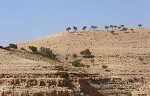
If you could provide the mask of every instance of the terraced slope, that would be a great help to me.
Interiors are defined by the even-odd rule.
[[[72,69],[68,69],[64,67],[62,63],[48,59],[36,54],[33,54],[29,52],[20,50],[4,48],[0,48],[0,61],[1,59],[0,66],[0,96],[82,96],[86,95],[95,96],[104,96],[98,92],[96,88],[92,87],[88,82],[89,76],[92,76],[92,74],[88,74],[83,72],[79,72],[67,71]],[[88,92],[84,90],[86,86],[90,90],[92,91]]]

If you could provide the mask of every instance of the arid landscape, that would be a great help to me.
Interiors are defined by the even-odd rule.
[[[23,42],[16,43],[17,48],[12,48],[8,46],[1,46],[0,49],[0,96],[150,96],[150,28],[137,28],[129,29],[125,30],[121,30],[117,29],[111,30],[88,30],[69,32],[62,32],[35,40],[31,41]],[[42,54],[41,47],[45,48],[49,48],[54,54],[51,58],[47,58],[47,55]],[[35,52],[33,49],[34,46]]]

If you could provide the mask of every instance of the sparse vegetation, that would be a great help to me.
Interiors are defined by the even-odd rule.
[[[73,26],[74,31],[77,31],[78,28],[75,26]]]
[[[127,31],[129,29],[127,28],[122,28],[122,31]]]
[[[77,58],[78,57],[77,54],[73,54],[73,56],[72,54],[73,58]]]
[[[102,65],[103,70],[104,69],[108,68],[108,66],[106,65]]]
[[[96,61],[93,59],[90,60],[92,64],[93,63]]]
[[[79,53],[82,55],[83,55],[83,57],[89,58],[93,58],[95,56],[91,55],[92,53],[92,51],[91,53],[89,49],[85,49],[85,50]]]
[[[138,28],[139,26],[141,29],[142,25],[143,24],[138,24]]]
[[[57,59],[56,56],[52,51],[53,50],[48,49],[50,48],[41,47],[39,51],[39,54],[45,57],[55,60]]]
[[[67,55],[65,59],[67,61],[69,59]]]
[[[132,31],[133,31],[133,28],[129,29]]]
[[[29,49],[33,52],[31,53],[37,54],[38,52],[37,47],[33,46],[29,46]]]
[[[73,66],[78,67],[85,67],[85,66],[82,62],[81,64],[81,60],[74,60],[72,63]]]
[[[118,35],[118,33],[117,33],[113,30],[110,32],[114,35]]]
[[[106,24],[105,28],[108,32],[109,27],[109,25],[108,27]]]
[[[112,30],[111,32],[114,36],[115,33],[116,32]]]
[[[121,24],[121,28],[124,28],[126,26],[122,25]]]
[[[24,48],[22,46],[20,50],[27,50]]]
[[[119,26],[118,25],[118,29],[121,29],[123,27]]]
[[[83,26],[82,30],[86,30],[87,28],[87,26]]]
[[[97,29],[99,27],[95,26],[91,26],[91,29]]]
[[[113,29],[115,27],[112,25],[108,26]]]
[[[71,29],[72,28],[68,27],[65,29],[69,32]]]
[[[8,48],[12,48],[17,49],[18,48],[16,44],[15,44],[12,43],[8,45]]]
[[[3,46],[0,46],[0,48],[3,48]]]

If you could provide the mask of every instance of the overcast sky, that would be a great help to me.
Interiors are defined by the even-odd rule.
[[[87,26],[96,25],[98,26],[98,29],[104,29],[104,26],[107,25],[113,24],[114,25],[119,25],[123,24],[127,27],[137,27],[137,24],[141,23],[145,28],[150,27],[150,0],[0,0],[0,45],[7,45],[10,43],[23,42],[21,41],[32,40],[37,39],[48,35],[53,34],[60,32],[64,32],[66,28],[66,27],[71,26],[69,27],[76,26],[80,28],[85,25]]]

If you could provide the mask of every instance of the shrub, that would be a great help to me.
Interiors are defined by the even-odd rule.
[[[112,34],[116,32],[114,31],[113,29],[111,32]]]
[[[116,33],[116,32],[112,30],[111,33],[114,35],[118,35],[118,33]]]
[[[73,54],[73,56],[72,54],[73,58],[77,58],[78,57],[77,54]]]
[[[107,69],[104,71],[109,72],[110,72],[110,69]]]
[[[35,54],[37,54],[38,53],[37,48],[38,47],[30,46],[29,45],[29,49]]]
[[[132,29],[129,30],[133,31],[133,27]]]
[[[129,29],[127,28],[123,28],[122,31],[127,31]]]
[[[67,55],[65,59],[66,59],[66,61],[69,59]]]
[[[81,63],[81,60],[74,60],[72,63],[73,66],[78,67],[84,67],[85,65]]]
[[[93,59],[90,60],[92,64],[93,63],[96,61]]]
[[[104,69],[108,68],[108,66],[106,65],[102,65],[103,70]]]
[[[8,45],[8,48],[12,48],[17,49],[17,45],[12,43]]]
[[[3,46],[0,46],[1,49],[3,49]]]
[[[41,55],[48,58],[55,60],[57,59],[56,56],[52,51],[53,50],[48,49],[50,48],[41,47],[39,53]]]
[[[21,50],[27,50],[25,48],[21,47]]]
[[[92,52],[91,53],[89,49],[86,49],[83,51],[79,53],[87,58],[89,56],[91,56]]]

